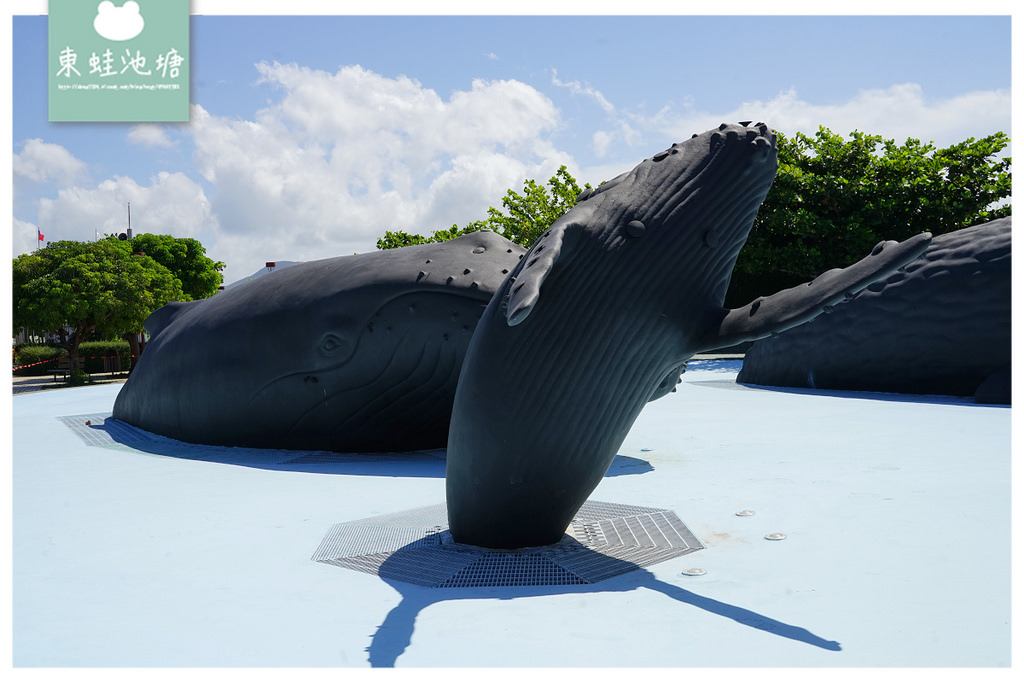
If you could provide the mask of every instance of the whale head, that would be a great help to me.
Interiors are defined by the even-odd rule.
[[[736,259],[747,238],[757,212],[773,182],[778,166],[775,133],[762,122],[751,126],[745,123],[723,125],[692,137],[646,159],[633,169],[591,191],[582,193],[578,201],[581,208],[592,208],[602,215],[602,220],[588,224],[588,228],[597,232],[607,248],[641,253],[646,268],[656,268],[659,261],[672,271],[681,272],[683,266],[701,281],[688,284],[706,287],[706,296],[720,303],[724,297]]]
[[[523,322],[539,299],[542,281],[574,257],[601,264],[590,270],[598,280],[610,272],[617,281],[628,271],[628,286],[639,299],[656,290],[664,291],[668,280],[684,302],[700,301],[705,308],[721,307],[737,257],[747,238],[757,212],[773,181],[778,167],[776,137],[766,124],[722,124],[716,129],[696,135],[644,160],[635,168],[579,196],[576,205],[553,224],[532,247],[513,276],[505,306],[510,326]],[[597,285],[590,290],[605,297]]]

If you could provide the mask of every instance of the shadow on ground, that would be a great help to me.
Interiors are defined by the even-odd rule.
[[[569,594],[621,592],[644,588],[658,592],[675,601],[728,619],[738,624],[829,651],[841,651],[840,643],[819,636],[802,627],[785,623],[742,607],[715,600],[658,579],[653,573],[623,559],[622,575],[591,584],[549,585],[543,586],[487,586],[468,588],[431,588],[393,579],[391,567],[404,563],[403,549],[398,550],[380,566],[379,575],[401,595],[401,601],[391,609],[377,629],[367,650],[370,667],[394,667],[398,659],[412,644],[417,617],[427,607],[444,601],[466,599],[491,599],[508,600],[520,598]],[[450,662],[450,666],[458,666],[460,662]]]
[[[147,432],[112,418],[108,414],[71,416],[58,418],[81,437],[88,445],[125,449],[154,455],[272,470],[328,474],[393,477],[425,477],[444,478],[446,449],[439,449],[401,453],[336,453],[324,451],[301,451],[214,446],[187,443]],[[636,457],[617,455],[607,473],[607,477],[641,474],[654,470],[649,462]]]

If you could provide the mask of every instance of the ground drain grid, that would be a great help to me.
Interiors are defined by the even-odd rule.
[[[146,431],[116,419],[109,413],[104,413],[61,416],[56,418],[78,436],[87,446],[110,447],[123,447],[181,458],[259,466],[281,466],[303,464],[370,462],[375,460],[361,454],[344,454],[316,451],[295,451],[279,449],[266,449],[208,445],[185,442]]]
[[[93,446],[106,446],[118,444],[157,442],[161,438],[117,420],[112,419],[110,413],[99,413],[57,417],[57,419],[68,427],[88,445]]]
[[[455,542],[447,528],[447,506],[442,504],[333,525],[311,559],[322,563],[376,575],[386,579],[439,588],[461,588],[590,584],[703,549],[702,545],[672,510],[589,501],[579,511],[561,541],[552,545],[514,550],[494,550]]]

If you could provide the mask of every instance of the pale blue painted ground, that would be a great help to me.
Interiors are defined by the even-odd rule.
[[[1011,649],[1011,410],[950,399],[858,394],[830,395],[738,387],[734,382],[739,362],[693,362],[677,392],[646,407],[620,451],[624,457],[593,495],[596,500],[673,509],[707,549],[591,586],[438,590],[400,584],[309,560],[330,527],[337,523],[443,502],[443,463],[438,452],[386,460],[279,466],[280,457],[238,449],[215,452],[157,444],[141,451],[122,445],[90,446],[58,417],[109,413],[121,384],[57,390],[13,397],[13,662],[16,667],[366,667],[374,665],[405,667],[1008,667]],[[702,577],[682,575],[689,567],[707,570]],[[784,533],[784,541],[764,540],[768,533]]]

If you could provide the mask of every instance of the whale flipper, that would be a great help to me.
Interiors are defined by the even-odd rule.
[[[685,372],[687,365],[687,361],[683,361],[679,366],[673,368],[658,385],[648,400],[648,403],[658,399],[676,390],[676,386],[681,381],[681,377]]]
[[[541,285],[552,269],[562,250],[568,226],[556,223],[542,235],[523,258],[521,263],[510,282],[511,287],[506,310],[506,318],[509,326],[517,325],[527,318],[539,299]]]
[[[925,232],[901,242],[891,241],[880,242],[867,257],[845,268],[832,269],[820,275],[812,281],[758,299],[743,307],[726,311],[716,337],[707,345],[707,349],[727,347],[738,343],[760,339],[805,323],[852,296],[874,282],[887,277],[923,254],[931,242],[932,234]]]

